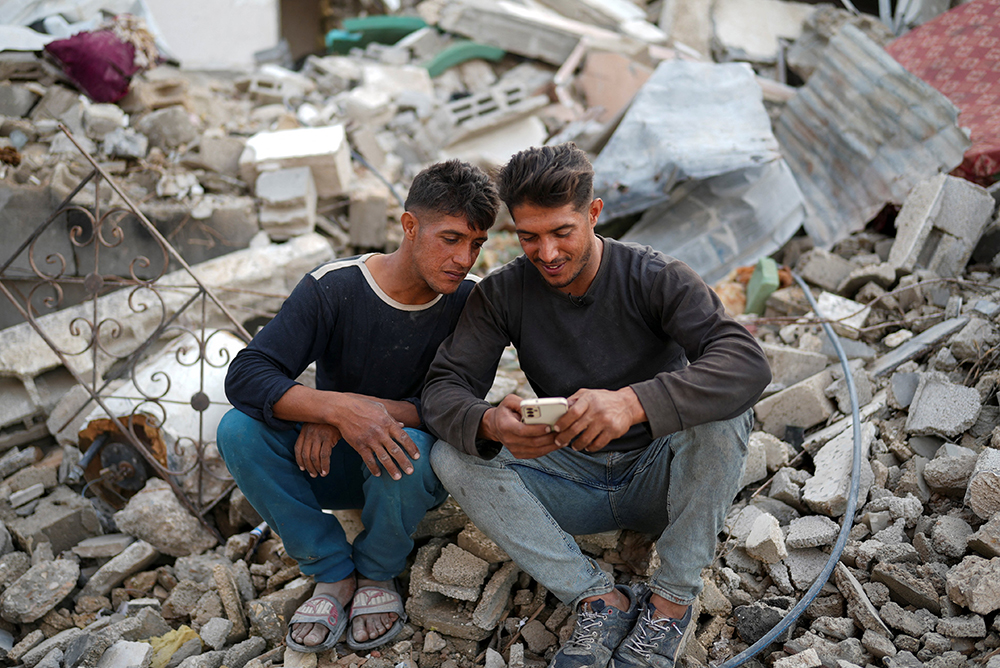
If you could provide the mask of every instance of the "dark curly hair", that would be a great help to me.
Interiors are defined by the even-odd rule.
[[[492,180],[482,169],[457,159],[453,159],[427,167],[414,178],[404,205],[405,209],[417,215],[436,213],[455,217],[464,216],[470,225],[479,230],[486,231],[494,224],[500,203],[496,188]]]
[[[534,147],[516,153],[500,171],[497,178],[499,194],[509,210],[524,203],[528,203],[547,208],[558,208],[571,203],[576,211],[585,211],[593,198],[593,188],[594,170],[586,154],[572,142],[552,146]]]

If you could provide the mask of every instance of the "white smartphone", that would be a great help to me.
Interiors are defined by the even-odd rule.
[[[520,409],[523,424],[539,424],[554,425],[562,415],[568,411],[568,400],[560,397],[550,397],[534,399],[523,399],[520,405]]]

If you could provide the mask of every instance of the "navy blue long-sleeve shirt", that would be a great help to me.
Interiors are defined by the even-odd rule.
[[[452,332],[475,281],[473,277],[467,278],[455,293],[439,296],[425,305],[406,305],[395,301],[379,288],[364,262],[371,254],[328,262],[304,276],[276,315],[231,362],[226,379],[226,393],[231,403],[242,412],[277,429],[289,429],[295,424],[274,417],[273,406],[296,383],[296,378],[315,360],[317,369],[315,386],[320,390],[351,392],[387,400],[409,400],[417,405],[427,370],[440,343]]]

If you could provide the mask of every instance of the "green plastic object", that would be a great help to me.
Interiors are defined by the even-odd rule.
[[[767,299],[779,286],[778,267],[775,261],[768,257],[764,257],[759,260],[749,281],[746,291],[747,295],[745,313],[763,314]]]
[[[373,42],[384,44],[394,44],[407,35],[428,25],[422,18],[413,16],[377,15],[373,16],[344,19],[342,30],[332,30],[325,35],[325,42],[328,53],[345,54],[355,47],[362,48]]]
[[[506,51],[497,47],[470,41],[461,41],[451,45],[436,55],[426,66],[431,78],[438,76],[450,68],[473,59],[481,59],[495,62],[501,59],[506,55]]]

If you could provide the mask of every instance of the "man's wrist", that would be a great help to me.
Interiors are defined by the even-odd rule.
[[[477,433],[477,439],[492,441],[499,441],[492,427],[492,419],[497,409],[494,407],[489,407],[482,415]]]
[[[648,417],[636,393],[631,386],[627,386],[618,391],[626,398],[629,410],[630,424],[633,425],[642,423],[648,421]]]

